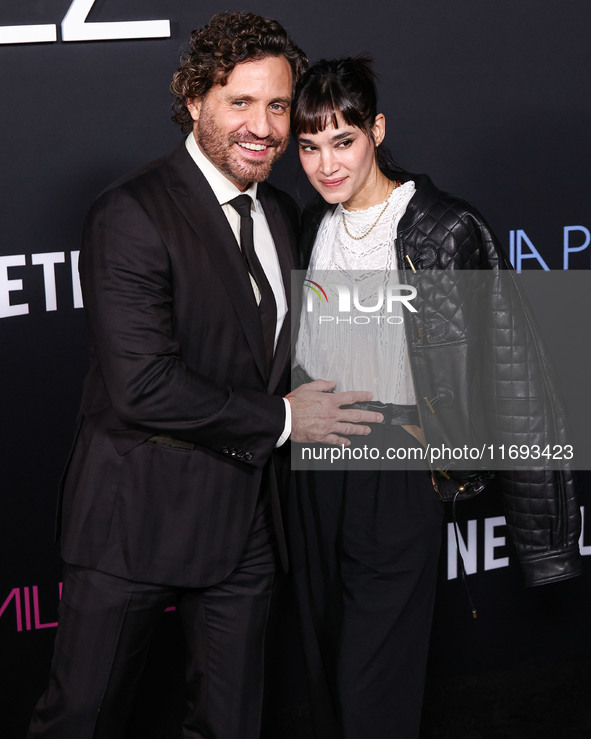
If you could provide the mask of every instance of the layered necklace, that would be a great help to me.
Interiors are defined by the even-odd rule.
[[[395,189],[401,185],[400,181],[396,180],[391,183],[392,185],[384,202],[384,205],[374,222],[366,230],[362,235],[355,235],[350,232],[347,226],[344,206],[341,210],[342,221],[345,231],[350,238],[357,241],[366,238],[371,233],[378,223],[388,207],[390,197],[394,189]]]

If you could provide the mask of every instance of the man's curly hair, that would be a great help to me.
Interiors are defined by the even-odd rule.
[[[214,84],[225,85],[230,74],[237,64],[266,57],[285,56],[291,67],[294,87],[308,66],[307,56],[293,41],[282,26],[276,21],[256,14],[239,12],[229,13],[225,12],[214,15],[205,27],[192,32],[188,51],[181,58],[181,65],[174,75],[170,88],[174,96],[172,120],[180,125],[185,134],[192,130],[193,122],[186,106],[186,100],[204,96]]]

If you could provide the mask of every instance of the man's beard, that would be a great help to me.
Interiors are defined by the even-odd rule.
[[[289,139],[287,135],[284,140],[271,137],[259,139],[252,135],[244,134],[235,134],[228,137],[221,132],[215,121],[215,117],[204,105],[201,110],[197,124],[197,140],[200,147],[209,159],[221,172],[235,183],[241,186],[246,186],[253,182],[263,182],[269,175],[273,165],[282,155],[286,150]],[[239,152],[235,150],[238,142],[243,142],[261,144],[274,147],[272,154],[264,160],[258,161],[247,161],[241,158]]]

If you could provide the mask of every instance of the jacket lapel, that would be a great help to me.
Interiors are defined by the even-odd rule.
[[[276,197],[272,193],[263,183],[258,189],[258,196],[264,211],[272,235],[279,261],[286,297],[288,309],[278,338],[268,382],[268,392],[273,392],[276,388],[289,361],[291,342],[292,299],[291,292],[291,282],[292,272],[295,268],[295,254],[296,248],[295,237],[290,232],[285,217],[279,209]]]
[[[188,153],[184,142],[171,153],[169,161],[169,177],[167,189],[171,197],[194,231],[199,241],[211,256],[211,262],[227,292],[229,299],[233,305],[237,319],[241,325],[262,377],[266,379],[269,375],[266,367],[263,334],[258,309],[250,280],[233,233],[224,214],[207,181]]]

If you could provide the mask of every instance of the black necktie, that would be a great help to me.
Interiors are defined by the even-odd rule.
[[[228,202],[240,214],[240,239],[242,252],[249,272],[256,283],[260,293],[259,312],[263,331],[266,354],[267,364],[270,367],[273,358],[276,327],[276,305],[274,295],[263,268],[255,252],[253,234],[253,221],[251,215],[251,205],[252,201],[249,195],[241,195]]]

